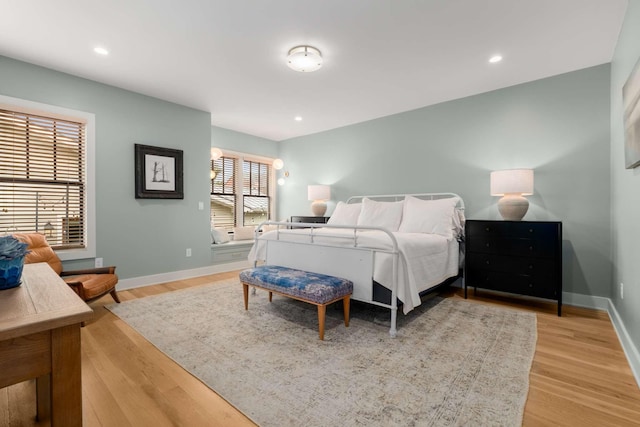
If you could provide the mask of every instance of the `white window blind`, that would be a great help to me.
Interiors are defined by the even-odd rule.
[[[0,109],[0,233],[21,232],[40,232],[46,235],[49,242],[54,249],[84,248],[86,244],[86,162],[86,139],[84,123]]]
[[[211,220],[212,226],[229,230],[235,226],[246,226],[257,225],[270,218],[271,206],[274,200],[270,163],[252,159],[246,159],[243,154],[228,154],[211,162]]]
[[[231,229],[235,226],[236,198],[236,159],[228,157],[222,157],[211,162],[212,179],[211,180],[211,221],[213,226],[217,228]]]

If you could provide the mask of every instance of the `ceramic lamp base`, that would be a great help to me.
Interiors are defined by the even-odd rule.
[[[314,201],[311,206],[312,211],[314,215],[319,217],[323,216],[326,212],[327,206],[325,202],[323,201]]]
[[[528,209],[529,203],[527,199],[520,195],[507,194],[500,199],[498,203],[498,209],[504,220],[517,221],[522,220]]]

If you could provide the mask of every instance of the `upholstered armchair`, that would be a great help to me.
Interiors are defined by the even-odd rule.
[[[86,302],[96,299],[110,292],[113,299],[118,303],[120,303],[115,287],[118,281],[114,266],[71,271],[64,271],[60,260],[48,243],[44,235],[37,233],[13,233],[14,237],[23,242],[28,244],[28,248],[31,252],[25,256],[25,263],[30,263],[47,262],[54,271],[61,276],[66,283]]]

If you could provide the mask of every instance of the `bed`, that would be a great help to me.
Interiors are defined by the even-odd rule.
[[[355,196],[345,203],[339,202],[327,224],[296,223],[267,221],[257,228],[255,242],[249,254],[249,260],[256,264],[260,262],[346,278],[355,283],[352,299],[390,309],[390,336],[396,336],[397,311],[400,304],[405,314],[421,304],[421,295],[458,276],[460,269],[460,242],[464,228],[464,204],[461,197],[453,193],[426,193],[401,195]]]

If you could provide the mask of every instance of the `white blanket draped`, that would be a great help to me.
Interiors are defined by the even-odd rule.
[[[421,304],[420,293],[433,287],[448,278],[457,275],[459,263],[459,245],[455,239],[447,239],[441,235],[421,233],[393,233],[397,242],[399,257],[397,279],[393,278],[393,254],[376,250],[393,251],[393,243],[387,234],[381,231],[357,231],[357,248],[369,248],[375,251],[373,279],[390,290],[395,283],[397,287],[397,296],[403,303],[403,310],[405,314]],[[266,257],[266,249],[265,240],[275,240],[297,242],[314,242],[318,244],[342,247],[354,247],[354,230],[348,229],[320,228],[322,229],[302,229],[271,231],[263,234],[250,251],[249,260],[253,262],[259,260],[264,261]]]

